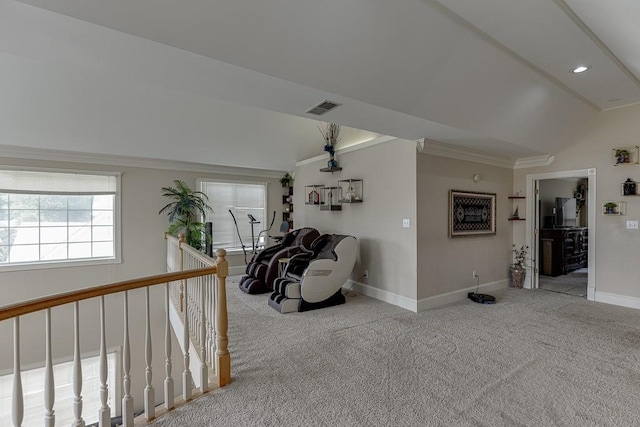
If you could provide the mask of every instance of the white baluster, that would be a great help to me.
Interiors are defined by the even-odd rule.
[[[199,280],[201,289],[201,305],[200,336],[201,363],[200,367],[201,385],[200,389],[203,394],[207,392],[208,388],[208,370],[206,358],[207,357],[206,330],[206,313],[205,309],[206,303],[206,287],[203,282],[203,280]]]
[[[22,427],[24,410],[23,399],[23,394],[21,377],[20,354],[20,336],[19,317],[14,317],[14,375],[13,388],[12,409],[13,421],[14,427]]]
[[[164,404],[166,409],[170,409],[174,407],[174,385],[172,376],[171,341],[170,308],[171,301],[170,300],[170,285],[168,282],[165,286],[165,354],[166,358],[165,367],[166,376],[164,382]]]
[[[108,371],[107,359],[106,342],[105,308],[104,296],[100,296],[100,301],[100,394],[101,406],[99,410],[99,427],[110,427],[111,423],[111,411],[108,402],[108,387],[107,383]]]
[[[189,347],[190,346],[189,333],[188,288],[188,282],[186,281],[183,289],[184,295],[184,331],[183,335],[184,357],[183,386],[183,399],[186,401],[191,399],[192,393],[192,383],[191,372],[189,366],[190,362]]]
[[[124,296],[124,327],[123,350],[123,386],[122,413],[123,427],[133,427],[133,399],[131,395],[130,364],[130,354],[129,331],[128,300],[128,292],[125,291]]]
[[[155,391],[152,385],[152,348],[150,322],[150,304],[149,287],[145,287],[146,318],[145,350],[145,358],[146,364],[145,373],[146,385],[144,391],[145,418],[148,420],[155,418]]]
[[[82,371],[80,349],[80,329],[79,306],[79,302],[74,302],[74,349],[73,372],[73,410],[75,419],[72,423],[72,427],[84,427],[85,423],[82,417],[82,407],[83,405],[81,392],[82,390]]]
[[[44,396],[45,412],[44,423],[45,427],[55,427],[55,412],[53,409],[55,397],[55,391],[51,347],[51,310],[47,309],[45,313],[45,375]]]

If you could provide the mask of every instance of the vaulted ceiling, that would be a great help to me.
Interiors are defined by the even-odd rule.
[[[124,155],[289,171],[298,161],[323,152],[318,121],[343,124],[343,146],[386,135],[412,140],[427,139],[461,146],[513,159],[554,153],[576,140],[586,124],[602,111],[640,102],[640,2],[629,0],[606,2],[595,0],[364,0],[276,0],[272,2],[184,0],[0,0],[0,145]],[[325,99],[342,105],[319,118],[304,112]],[[570,71],[580,64],[592,67],[581,75]]]

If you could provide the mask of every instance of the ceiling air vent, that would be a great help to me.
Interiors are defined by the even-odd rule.
[[[334,103],[330,101],[324,100],[324,101],[317,105],[306,111],[306,113],[308,113],[316,115],[322,115],[331,110],[342,104],[340,104]]]

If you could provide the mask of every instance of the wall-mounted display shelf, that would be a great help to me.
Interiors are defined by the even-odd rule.
[[[338,203],[362,203],[363,199],[363,180],[359,179],[347,179],[343,180],[338,180],[338,186],[340,187],[342,196]]]
[[[516,194],[517,195],[508,196],[508,200],[509,198],[513,203],[514,210],[512,215],[507,219],[510,221],[524,221],[527,219],[519,216],[519,209],[524,207],[517,203],[519,200],[523,200],[527,197]]]
[[[283,209],[282,222],[287,221],[289,224],[289,230],[293,229],[293,186],[287,186],[283,188],[283,192],[282,199]]]
[[[318,184],[316,185],[309,185],[305,186],[305,205],[321,205],[321,189],[325,186]]]
[[[605,201],[602,206],[602,215],[624,215],[624,202],[620,201]]]
[[[638,164],[640,159],[639,156],[639,146],[627,146],[625,147],[617,147],[612,149],[612,161],[614,166],[623,165],[629,165]]]
[[[321,199],[320,210],[337,211],[342,210],[342,207],[339,201],[342,197],[341,196],[341,188],[336,186],[337,187],[321,187],[320,191]]]
[[[621,188],[621,195],[626,196],[639,196],[638,190],[640,190],[640,183],[634,181],[629,178],[626,181],[620,184]]]
[[[338,166],[334,167],[330,167],[322,168],[321,167],[320,172],[328,172],[332,173],[334,172],[338,172],[342,170],[342,167],[337,167]]]

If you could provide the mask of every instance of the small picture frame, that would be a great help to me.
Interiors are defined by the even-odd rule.
[[[496,235],[496,193],[488,193],[472,192],[456,190],[450,190],[449,199],[449,238],[460,237]]]

